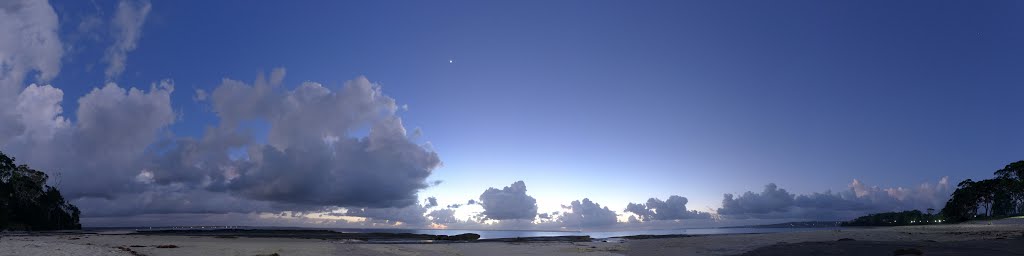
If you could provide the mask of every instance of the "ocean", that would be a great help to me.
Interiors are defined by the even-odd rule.
[[[88,231],[108,233],[131,233],[136,231],[155,230],[188,230],[192,229],[199,230],[224,229],[266,229],[289,230],[329,230],[347,233],[406,233],[436,235],[456,235],[466,233],[475,233],[481,235],[481,239],[529,237],[572,236],[580,236],[587,235],[595,239],[639,235],[697,235],[720,234],[767,233],[795,232],[806,231],[851,229],[847,227],[816,227],[794,228],[781,227],[775,228],[702,228],[651,230],[613,231],[541,231],[519,230],[474,230],[452,229],[366,229],[336,228],[308,228],[286,227],[260,227],[238,226],[194,226],[192,227],[101,227],[83,228],[83,231]]]
[[[412,230],[408,229],[386,230],[369,230],[361,229],[357,230],[349,229],[331,229],[340,232],[383,232],[406,233],[437,235],[456,235],[464,233],[475,233],[481,235],[481,239],[531,237],[568,236],[579,236],[588,235],[593,238],[603,238],[642,235],[696,235],[719,234],[767,233],[793,232],[806,231],[847,229],[840,227],[831,227],[825,228],[821,228],[704,228],[657,230],[613,231],[539,231],[517,230],[469,230],[447,229],[432,229]]]

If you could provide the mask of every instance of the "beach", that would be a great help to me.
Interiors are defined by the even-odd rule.
[[[885,227],[751,234],[702,235],[635,239],[595,239],[591,241],[524,242],[502,241],[411,243],[376,243],[353,240],[269,237],[171,235],[56,233],[30,235],[26,234],[6,233],[0,240],[0,255],[273,255],[690,255],[892,255],[899,250],[910,255],[919,252],[925,255],[956,255],[973,254],[996,255],[1024,255],[1024,218],[1000,221],[944,225]]]

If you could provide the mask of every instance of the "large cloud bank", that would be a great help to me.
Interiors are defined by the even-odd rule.
[[[399,208],[416,204],[418,191],[428,186],[426,179],[440,163],[438,155],[407,137],[393,100],[383,94],[380,87],[361,77],[334,91],[309,81],[292,90],[283,90],[278,79],[259,79],[251,85],[227,79],[214,91],[210,101],[222,121],[219,127],[210,127],[202,138],[178,138],[156,141],[155,131],[174,120],[166,101],[132,100],[132,96],[145,97],[154,93],[169,93],[170,89],[154,89],[150,94],[119,91],[110,85],[96,92],[112,91],[107,96],[116,102],[161,104],[171,119],[158,119],[144,129],[132,129],[152,132],[130,136],[139,138],[140,144],[124,144],[124,149],[95,151],[86,159],[97,159],[96,163],[120,163],[111,156],[144,159],[138,163],[103,167],[111,184],[131,184],[123,188],[89,182],[93,187],[71,189],[83,196],[96,196],[144,204],[153,214],[164,210],[175,212],[243,212],[272,209],[305,210],[334,206],[385,208]],[[99,133],[75,138],[91,138],[97,142],[90,149],[112,147],[101,143],[116,136],[133,135],[113,128],[90,129],[82,111],[93,109],[87,96],[80,100],[80,118],[76,127]],[[239,124],[248,121],[264,122],[270,127],[267,144],[260,143]],[[207,193],[220,193],[226,195],[197,201],[221,200],[218,204],[238,207],[196,207],[191,200],[170,200],[174,198],[188,198]],[[131,123],[146,124],[144,117],[116,116],[102,118],[104,125],[115,126]],[[161,147],[160,154],[130,155],[133,149],[144,152],[143,148],[153,143]],[[123,193],[167,193],[145,199]],[[352,136],[352,131],[369,126],[369,133],[364,137]],[[116,113],[125,106],[100,106],[107,109],[99,113]],[[362,215],[376,216],[373,210],[365,210]],[[163,111],[140,111],[140,113],[163,113]],[[125,109],[146,109],[143,105]],[[283,70],[275,70],[274,74],[284,74]]]
[[[828,220],[847,220],[868,213],[891,211],[938,209],[942,207],[952,191],[948,177],[943,177],[936,184],[925,183],[915,188],[904,188],[900,187],[883,189],[878,187],[868,186],[857,180],[853,180],[848,190],[836,193],[832,192],[816,193],[804,195],[796,195],[785,190],[772,183],[768,185],[759,193],[749,191],[741,195],[725,194],[722,203],[722,207],[718,209],[717,213],[723,216],[733,218],[790,218]]]

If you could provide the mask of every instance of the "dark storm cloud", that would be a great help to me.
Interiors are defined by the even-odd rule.
[[[378,86],[361,77],[348,82],[337,92],[309,82],[290,92],[277,85],[285,72],[276,69],[270,81],[258,81],[252,87],[235,81],[228,82],[209,99],[224,122],[218,127],[209,127],[202,138],[174,138],[164,130],[179,118],[171,106],[170,96],[174,89],[173,82],[167,80],[155,83],[147,90],[124,88],[112,83],[93,90],[78,100],[77,120],[73,123],[61,116],[62,91],[53,87],[32,85],[21,89],[23,110],[17,125],[25,128],[19,136],[7,137],[2,150],[39,169],[50,171],[64,193],[86,210],[85,215],[110,216],[130,214],[247,212],[281,209],[305,210],[334,206],[389,208],[416,204],[416,193],[429,185],[426,179],[440,163],[437,154],[407,137],[393,100],[383,94]],[[259,144],[253,135],[242,130],[236,123],[245,120],[266,121],[270,129],[269,144]],[[347,133],[357,127],[369,127],[369,135],[355,138]]]
[[[400,118],[396,116],[394,100],[384,95],[378,86],[361,77],[348,82],[337,92],[308,81],[290,92],[280,87],[285,71],[276,68],[268,81],[261,75],[253,85],[226,79],[213,93],[209,100],[222,121],[221,126],[208,128],[202,139],[183,138],[156,145],[167,148],[161,154],[155,155],[146,167],[151,182],[160,185],[178,183],[211,191],[220,191],[249,199],[305,208],[320,206],[344,206],[381,208],[404,207],[416,203],[416,192],[428,186],[426,179],[440,163],[436,153],[414,143],[407,137]],[[237,123],[248,120],[265,121],[269,126],[268,144],[257,144],[252,135],[240,130]],[[371,127],[366,137],[352,137],[348,132],[361,126]],[[231,151],[240,152],[241,156],[231,157]]]
[[[323,205],[381,207],[403,207],[416,203],[416,193],[429,185],[425,180],[440,163],[436,153],[412,142],[407,136],[401,119],[395,115],[397,109],[394,100],[384,95],[378,86],[361,77],[348,82],[338,91],[332,91],[318,84],[307,82],[292,91],[285,92],[276,89],[285,72],[276,70],[269,81],[258,81],[252,86],[228,80],[213,92],[212,101],[220,116],[230,122],[251,119],[259,119],[269,122],[269,144],[249,148],[251,166],[239,169],[239,177],[226,186],[232,191],[251,199]],[[362,138],[354,138],[348,133],[363,125],[370,125],[370,134]]]
[[[837,193],[831,192],[796,195],[779,188],[774,184],[768,184],[761,193],[747,192],[739,196],[725,194],[722,205],[718,210],[718,214],[730,218],[758,218],[762,219],[779,218],[795,218],[825,220],[846,220],[869,213],[891,211],[916,210],[925,210],[929,208],[940,208],[951,191],[948,179],[944,177],[935,184],[924,183],[916,188],[890,188],[884,189],[865,185],[858,180],[854,180],[849,186],[849,190]]]
[[[438,206],[438,203],[436,198],[434,197],[428,197],[426,201],[426,206],[427,208],[434,207]]]
[[[616,213],[608,208],[593,202],[585,197],[582,201],[578,200],[572,202],[566,208],[569,210],[557,218],[558,221],[567,226],[572,227],[606,227],[617,223]]]
[[[639,219],[645,221],[658,220],[670,220],[693,219],[706,219],[711,218],[711,214],[694,210],[688,211],[686,207],[688,199],[680,196],[672,195],[665,201],[655,198],[651,198],[644,204],[629,203],[624,212],[630,212],[635,214],[641,218]]]
[[[481,213],[486,219],[501,220],[510,220],[514,219],[531,220],[535,218],[537,214],[537,210],[536,199],[526,194],[527,190],[524,181],[518,181],[502,189],[489,188],[481,194],[479,203],[485,210]]]

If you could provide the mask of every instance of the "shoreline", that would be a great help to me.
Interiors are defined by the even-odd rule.
[[[964,224],[864,228],[844,230],[827,230],[750,234],[683,235],[638,236],[603,239],[550,239],[544,240],[516,239],[432,242],[428,243],[375,242],[294,235],[290,237],[266,237],[236,236],[212,233],[106,234],[64,232],[4,233],[0,239],[0,255],[235,255],[362,255],[633,255],[798,255],[807,254],[830,255],[874,255],[886,250],[885,255],[893,255],[895,249],[920,250],[926,255],[961,254],[968,252],[989,255],[1011,255],[1024,249],[1024,223],[970,223]]]

